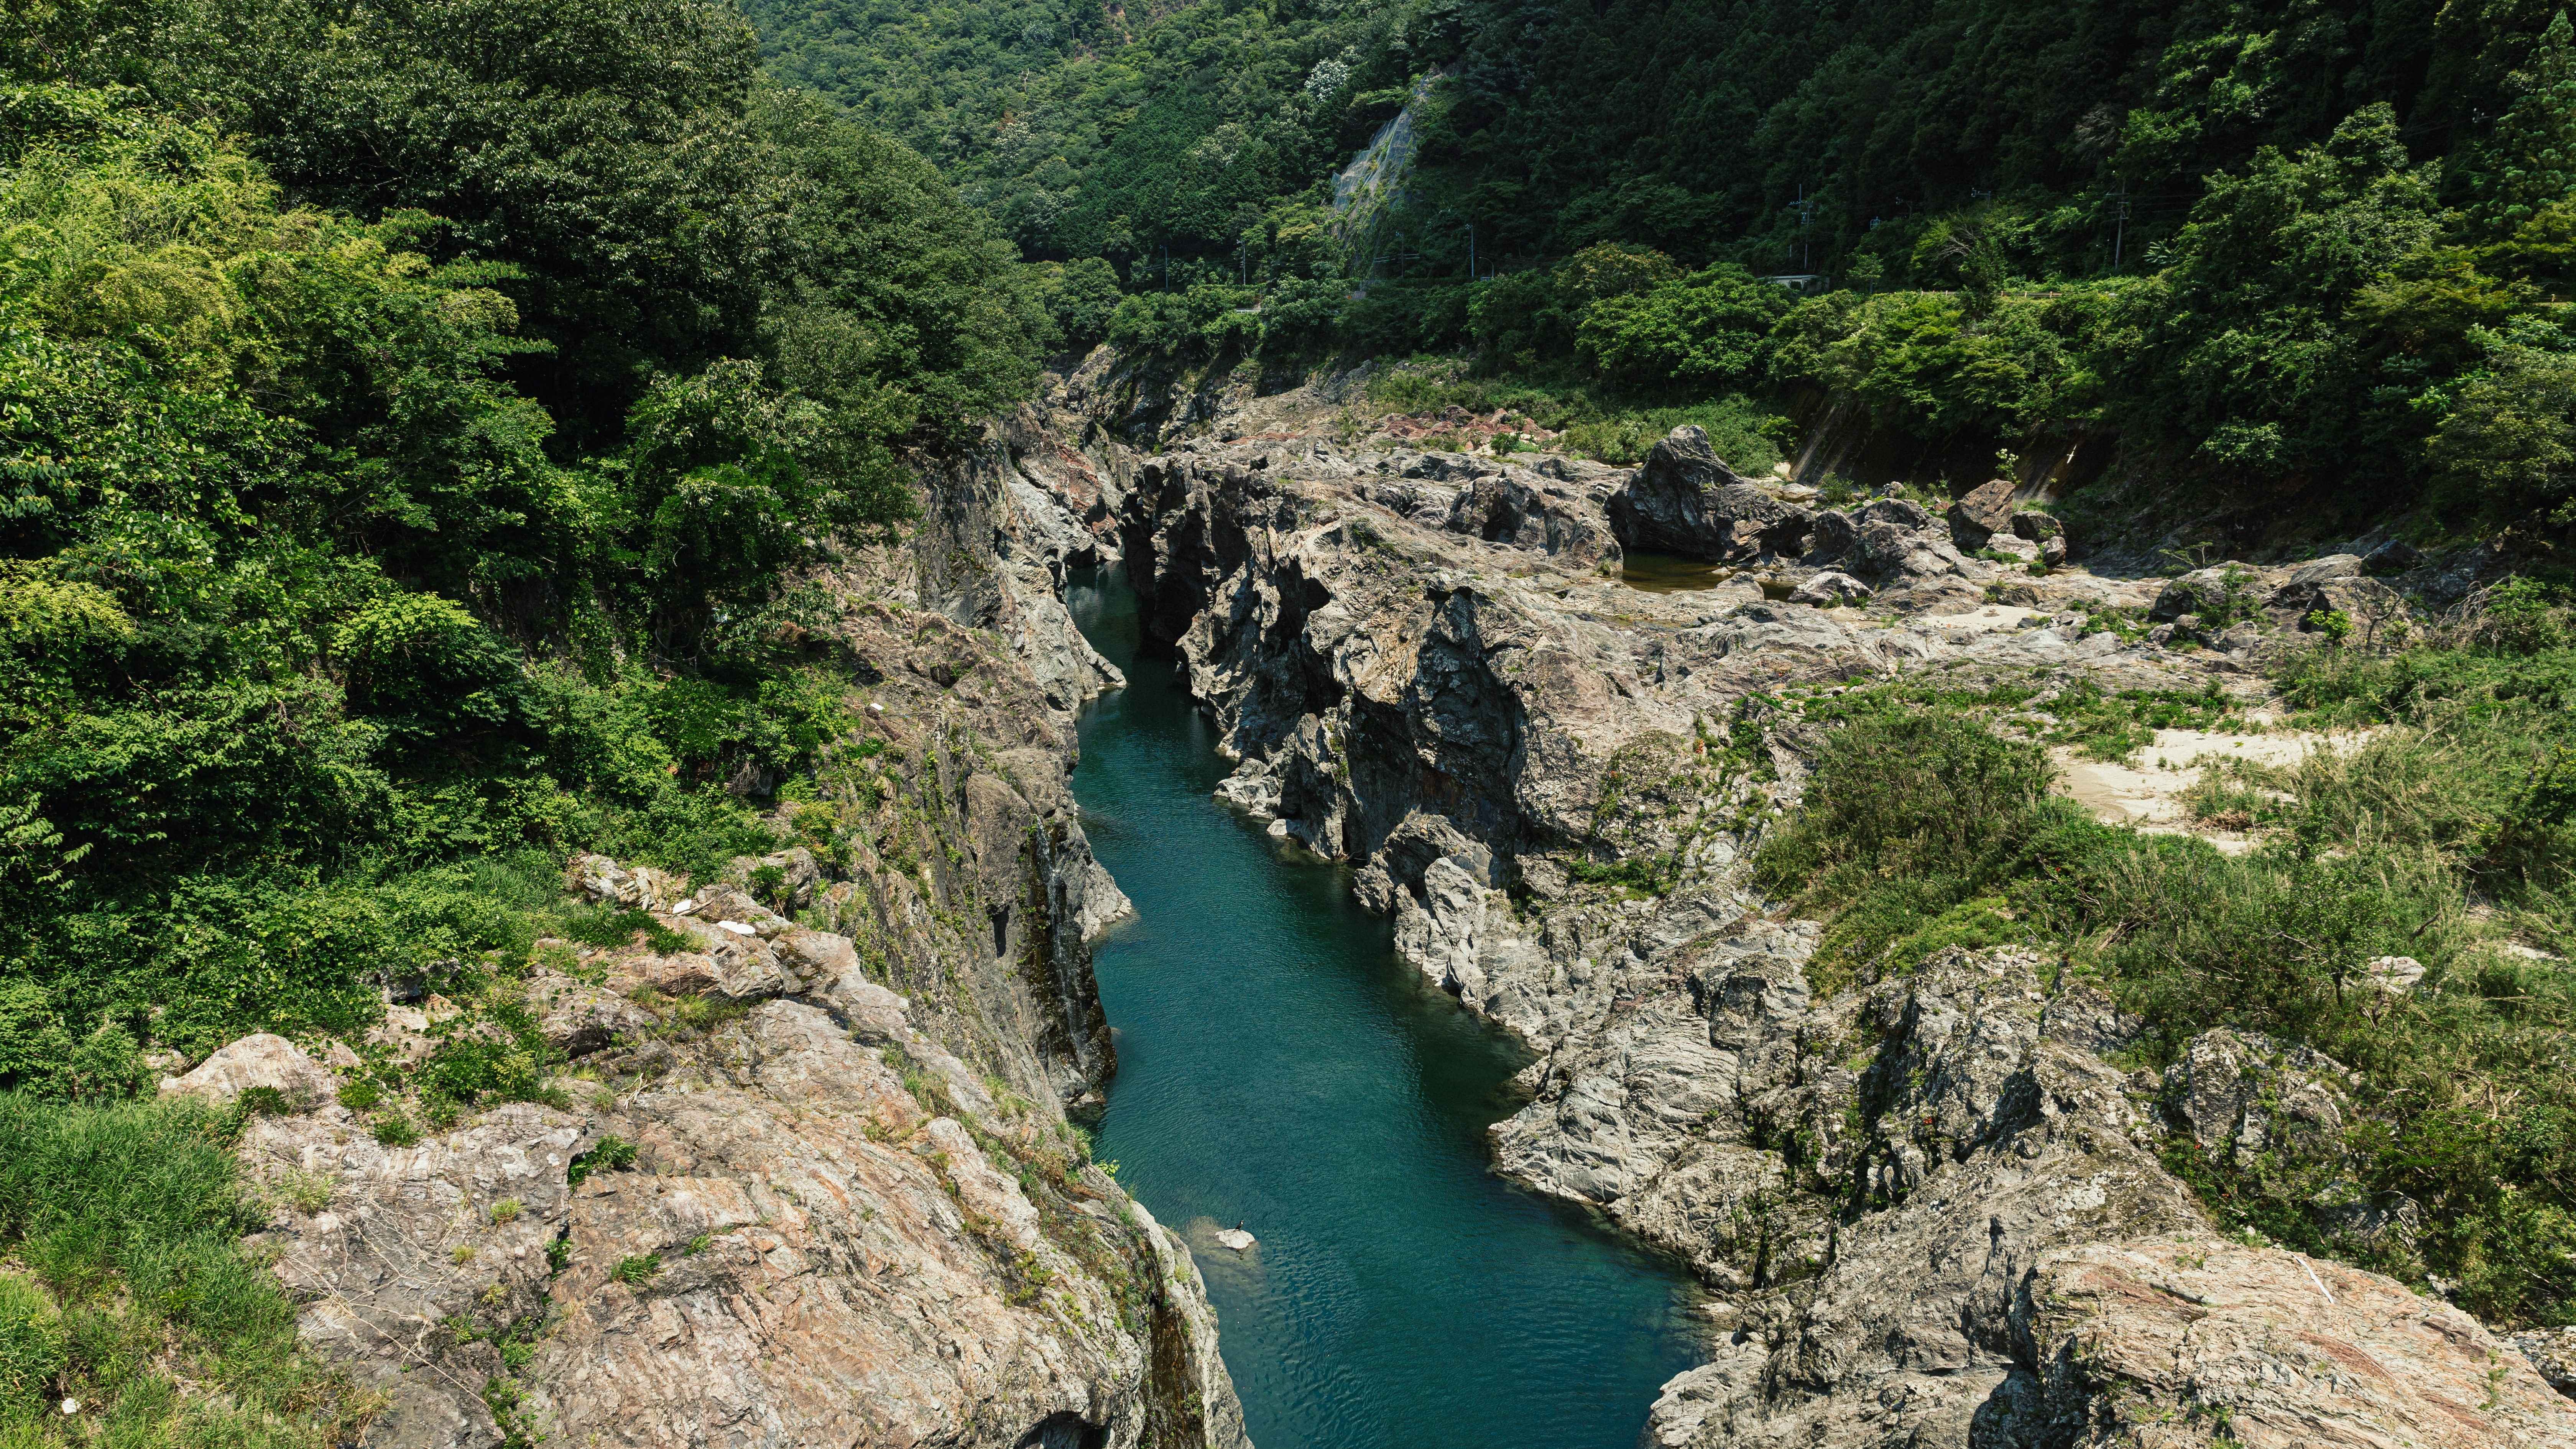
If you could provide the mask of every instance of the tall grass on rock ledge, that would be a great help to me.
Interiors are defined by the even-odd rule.
[[[352,1439],[366,1408],[334,1373],[298,1348],[294,1308],[264,1265],[243,1250],[240,1236],[263,1220],[256,1203],[243,1192],[226,1145],[230,1121],[194,1103],[41,1103],[19,1094],[0,1094],[0,1446],[10,1449],[76,1444],[237,1446],[241,1449],[315,1449]]]
[[[1762,883],[1829,922],[1813,970],[1821,989],[1904,974],[1939,947],[2021,941],[2055,952],[2064,970],[2095,980],[2147,1023],[2139,1064],[2171,1067],[2192,1035],[2222,1026],[2309,1043],[2360,1073],[2350,1192],[2413,1199],[2426,1226],[2411,1246],[2342,1237],[2307,1186],[2218,1163],[2187,1164],[2219,1220],[2409,1278],[2457,1280],[2457,1300],[2487,1318],[2516,1323],[2576,1323],[2576,989],[2567,963],[2524,955],[2508,934],[2564,950],[2571,940],[2570,873],[2576,864],[2576,655],[2554,606],[2545,617],[2518,628],[2448,631],[2400,651],[2364,655],[2328,648],[2285,670],[2285,698],[2309,720],[2371,727],[2359,749],[2313,752],[2295,767],[2215,770],[2191,804],[2244,811],[2259,844],[2234,857],[2199,839],[2105,826],[2046,790],[2049,764],[2040,744],[1999,734],[1972,708],[1885,699],[1857,710],[1826,739],[1802,807],[1757,858]],[[2428,969],[2416,990],[2394,995],[2371,981],[2366,963],[2380,956],[2413,956]]]

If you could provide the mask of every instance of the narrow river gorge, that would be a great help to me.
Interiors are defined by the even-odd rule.
[[[1564,1206],[1517,1189],[1489,1171],[1486,1128],[1509,1112],[1510,1079],[1526,1056],[1395,957],[1388,924],[1353,901],[1344,868],[1288,858],[1263,828],[1210,798],[1230,768],[1174,664],[1141,655],[1135,596],[1113,570],[1078,581],[1068,598],[1082,631],[1129,679],[1085,711],[1075,788],[1095,850],[1137,908],[1098,945],[1095,966],[1120,1053],[1097,1152],[1121,1163],[1120,1184],[1190,1240],[1223,1326],[1223,1355],[1241,1396],[1251,1440],[1265,1449],[1472,1445],[1524,1440],[1540,1426],[1549,1445],[1621,1449],[1635,1442],[1660,1385],[1692,1364],[1695,1290],[1686,1273]],[[1215,1244],[1213,1231],[1240,1223],[1260,1240],[1241,1256]]]

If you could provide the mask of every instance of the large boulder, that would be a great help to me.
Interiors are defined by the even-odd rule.
[[[2284,582],[2288,584],[2314,584],[2360,575],[2366,571],[2361,556],[2346,553],[2322,556],[2291,568]]]
[[[1840,571],[1827,570],[1808,579],[1790,594],[1790,601],[1821,607],[1828,607],[1864,603],[1871,597],[1871,590],[1857,579]]]
[[[2302,581],[2296,577],[2273,592],[2265,606],[2301,630],[2313,630],[2312,615],[2340,613],[2362,628],[2381,626],[2408,613],[2405,599],[2384,582],[2355,573]]]
[[[2344,1139],[2352,1113],[2348,1093],[2357,1075],[2309,1046],[2282,1043],[2261,1034],[2218,1028],[2191,1038],[2166,1083],[2171,1109],[2198,1148],[2214,1162],[2282,1179],[2334,1178],[2349,1164]]]
[[[2043,546],[2039,541],[2024,538],[2014,533],[1999,531],[1986,537],[1984,548],[1992,552],[1999,553],[2028,562],[2038,561],[2042,558]]]
[[[621,1036],[636,1037],[650,1031],[658,1022],[649,1012],[605,989],[550,971],[540,971],[531,979],[528,990],[529,1005],[538,1015],[539,1029],[550,1044],[570,1057],[582,1056],[614,1044]]]
[[[801,845],[763,857],[737,856],[730,861],[722,879],[725,884],[747,891],[752,889],[755,875],[763,871],[774,871],[778,874],[763,883],[763,893],[789,911],[802,910],[810,905],[818,888],[830,883],[810,850]]]
[[[1844,557],[1846,569],[1883,589],[1906,581],[1967,574],[1966,563],[1937,521],[1924,509],[1900,499],[1879,499],[1855,514],[1856,538]]]
[[[1827,510],[1816,514],[1812,520],[1807,555],[1811,563],[1841,558],[1858,541],[1858,530],[1851,517],[1838,511]]]
[[[1892,497],[1873,500],[1858,510],[1854,520],[1858,525],[1888,524],[1919,532],[1934,531],[1935,520],[1928,511],[1907,500]]]
[[[2017,1369],[1979,1411],[1966,1442],[2004,1444],[2136,1444],[2560,1446],[2576,1445],[2576,1421],[2540,1371],[2460,1309],[2424,1297],[2387,1277],[2288,1251],[2186,1236],[2082,1245],[2050,1255],[2017,1289],[2009,1316]]]
[[[687,880],[645,865],[627,869],[609,856],[584,853],[573,856],[567,870],[568,884],[597,903],[649,910],[664,910],[680,899],[686,892]]]
[[[2374,575],[2381,575],[2408,572],[2423,563],[2423,553],[2401,540],[2389,540],[2372,549],[2363,559],[2364,572]]]
[[[2007,480],[1997,479],[1981,485],[1952,503],[1947,511],[1949,520],[1957,530],[1964,545],[1970,547],[1982,546],[1987,536],[2008,531],[2014,514],[2013,499],[2017,485]]]
[[[1563,489],[1538,481],[1537,475],[1509,470],[1476,478],[1455,495],[1443,525],[1447,531],[1472,535],[1483,540],[1588,562],[1617,555],[1616,545],[1602,533],[1600,514],[1576,503]]]
[[[1744,562],[1766,553],[1793,554],[1800,551],[1813,519],[1808,511],[1781,500],[1737,475],[1716,455],[1703,428],[1683,424],[1656,445],[1642,468],[1608,502],[1612,530],[1623,547],[1669,552],[1720,562]]]
[[[2036,509],[2021,509],[2013,512],[2009,519],[2009,529],[2015,536],[2043,543],[2050,539],[2064,537],[2064,524],[2053,515]]]

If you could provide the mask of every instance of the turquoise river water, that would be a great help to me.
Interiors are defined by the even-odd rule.
[[[1140,1202],[1190,1240],[1221,1320],[1223,1351],[1258,1449],[1439,1449],[1544,1443],[1554,1449],[1630,1449],[1661,1383],[1694,1361],[1688,1275],[1592,1224],[1582,1212],[1519,1190],[1489,1172],[1484,1130],[1508,1110],[1508,1080],[1527,1058],[1393,956],[1388,923],[1356,906],[1343,868],[1287,858],[1261,828],[1210,798],[1228,768],[1173,664],[1141,657],[1134,594],[1108,570],[1068,595],[1084,633],[1131,681],[1085,711],[1075,789],[1094,848],[1138,908],[1099,944],[1095,966],[1120,1055],[1096,1149]],[[1242,1256],[1215,1245],[1208,1234],[1241,1223],[1260,1243]]]

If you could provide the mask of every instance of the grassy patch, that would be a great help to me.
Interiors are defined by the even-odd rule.
[[[2516,958],[2496,941],[2503,928],[2565,948],[2576,837],[2576,730],[2567,707],[2576,649],[2511,650],[2475,643],[2371,657],[2334,649],[2291,665],[2283,683],[2311,721],[2375,725],[2365,746],[2274,769],[2240,762],[2212,771],[2188,803],[2205,818],[2230,813],[2265,835],[2255,851],[2232,859],[2199,840],[2105,827],[2047,791],[2044,739],[1996,734],[1987,718],[2022,701],[1870,692],[1810,713],[1837,719],[1801,808],[1756,858],[1761,880],[1828,921],[1813,972],[1820,988],[1906,971],[1940,946],[2028,940],[2097,979],[2149,1023],[2148,1057],[2169,1064],[2190,1036],[2223,1025],[2309,1043],[2363,1073],[2353,1175],[2329,1184],[2194,1160],[2188,1177],[2222,1221],[2419,1280],[2428,1273],[2459,1281],[2459,1301],[2491,1320],[2576,1322],[2576,1075],[2566,1054],[2576,1035],[2576,981],[2563,964]],[[2231,713],[2217,698],[2069,695],[2055,699],[2065,735],[2103,751],[2142,729],[2221,725]],[[2335,1236],[2332,1206],[2390,1194],[2413,1198],[2428,1225],[2412,1253]],[[2418,990],[2396,998],[2370,984],[2367,961],[2409,955],[2429,968]]]
[[[12,1444],[242,1445],[242,1449],[304,1449],[351,1441],[370,1406],[296,1343],[295,1309],[266,1269],[240,1252],[239,1236],[259,1220],[224,1146],[228,1120],[200,1106],[181,1103],[64,1104],[0,1094],[0,1442]],[[58,1412],[64,1398],[81,1403],[77,1415]]]
[[[1696,423],[1707,430],[1717,454],[1740,473],[1765,474],[1782,459],[1782,446],[1794,433],[1789,423],[1743,394],[1679,401],[1630,396],[1597,382],[1547,376],[1474,376],[1455,360],[1417,359],[1382,370],[1367,386],[1368,401],[1381,413],[1434,414],[1453,406],[1483,417],[1501,410],[1563,436],[1554,446],[1565,452],[1623,466],[1641,463],[1654,444],[1677,426]]]
[[[2059,723],[2050,734],[2051,741],[2070,744],[2088,758],[2109,761],[2125,760],[2138,749],[2152,743],[2157,730],[2184,729],[2208,732],[2243,731],[2249,728],[2240,703],[2226,694],[2214,679],[2205,691],[2197,694],[2136,690],[2107,693],[2085,680],[2068,687],[2046,706]]]
[[[650,912],[638,909],[575,911],[566,915],[560,933],[569,940],[606,948],[625,947],[639,938],[655,952],[669,955],[693,949],[690,938],[659,924]]]

